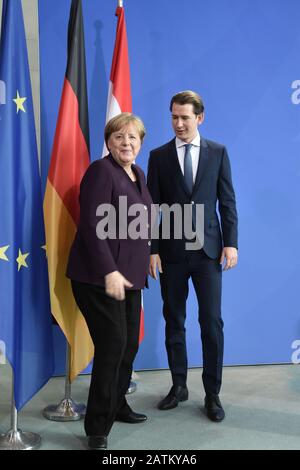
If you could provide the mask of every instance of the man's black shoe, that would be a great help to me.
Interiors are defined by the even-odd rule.
[[[137,423],[141,423],[147,420],[147,416],[143,414],[136,413],[133,411],[129,412],[131,413],[125,414],[117,414],[115,420],[121,422],[130,423],[134,424]]]
[[[214,395],[210,396],[206,396],[205,399],[205,410],[208,418],[211,420],[215,422],[221,422],[225,417],[225,413],[220,401],[218,395]]]
[[[107,436],[101,435],[96,435],[92,436],[89,436],[88,439],[88,445],[90,449],[100,450],[104,450],[107,449]]]
[[[188,390],[186,386],[173,385],[170,391],[166,397],[162,400],[160,401],[158,405],[158,409],[163,410],[168,410],[177,407],[178,403],[181,402],[188,400]]]

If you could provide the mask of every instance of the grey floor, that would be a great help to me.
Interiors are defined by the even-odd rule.
[[[300,365],[268,365],[260,366],[224,367],[221,399],[226,412],[226,419],[221,423],[211,423],[203,413],[203,402],[204,394],[201,381],[201,369],[193,369],[189,371],[188,383],[190,398],[175,409],[167,411],[159,411],[156,407],[158,400],[164,396],[170,387],[170,376],[168,371],[148,371],[138,372],[138,391],[128,396],[129,402],[136,411],[148,414],[148,421],[141,424],[115,423],[109,437],[109,450],[163,450],[270,449],[300,449]],[[40,433],[42,440],[40,450],[86,449],[86,443],[82,421],[65,423],[58,423],[44,419],[40,411],[48,405],[59,402],[64,392],[64,378],[53,378],[31,401],[19,414],[19,429]],[[11,374],[8,366],[0,366],[0,432],[7,432],[10,424],[10,392]],[[86,402],[90,376],[80,376],[75,382],[72,388],[72,397],[79,402]]]

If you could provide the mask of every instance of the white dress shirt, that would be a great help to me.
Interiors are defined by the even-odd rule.
[[[192,145],[191,149],[190,150],[192,160],[193,182],[194,184],[195,182],[198,167],[200,151],[200,143],[201,139],[198,131],[196,136],[190,144]],[[176,137],[176,141],[175,141],[178,158],[182,174],[184,174],[184,164],[185,150],[186,150],[185,146],[187,143]]]

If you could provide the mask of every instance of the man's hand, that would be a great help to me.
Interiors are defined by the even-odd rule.
[[[224,247],[222,251],[221,259],[220,260],[220,264],[223,265],[225,259],[227,260],[223,269],[225,271],[234,267],[235,267],[238,261],[238,253],[236,248],[232,247]]]
[[[149,273],[153,279],[157,280],[157,269],[158,267],[158,271],[161,273],[163,272],[162,269],[160,256],[157,254],[153,254],[155,255],[150,255]]]
[[[125,299],[125,287],[133,287],[133,284],[129,281],[118,271],[113,271],[105,276],[105,290],[106,294],[120,301]]]

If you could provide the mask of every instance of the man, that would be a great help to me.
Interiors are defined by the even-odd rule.
[[[203,355],[203,383],[206,394],[205,401],[206,415],[213,421],[220,422],[226,417],[219,398],[222,376],[223,354],[223,323],[221,315],[221,299],[222,265],[224,270],[232,269],[237,263],[237,216],[235,198],[228,155],[224,146],[203,138],[198,131],[198,126],[202,124],[204,119],[204,105],[199,95],[192,91],[185,91],[177,94],[171,99],[170,108],[172,115],[172,124],[176,137],[166,144],[150,152],[148,172],[148,186],[155,204],[179,204],[183,209],[185,204],[191,204],[193,216],[193,228],[198,240],[199,249],[187,249],[187,240],[183,237],[176,240],[174,218],[171,222],[170,239],[163,239],[160,231],[160,240],[153,240],[149,271],[152,277],[156,279],[157,267],[160,273],[161,290],[163,301],[163,312],[166,323],[166,347],[173,385],[169,393],[158,405],[159,410],[168,410],[176,407],[178,403],[188,399],[187,378],[187,358],[185,332],[186,302],[188,295],[188,279],[192,279],[198,302]],[[196,223],[194,207],[198,204],[204,204],[204,241],[201,249],[200,242],[203,238]],[[221,228],[216,210],[217,202],[221,224]]]

